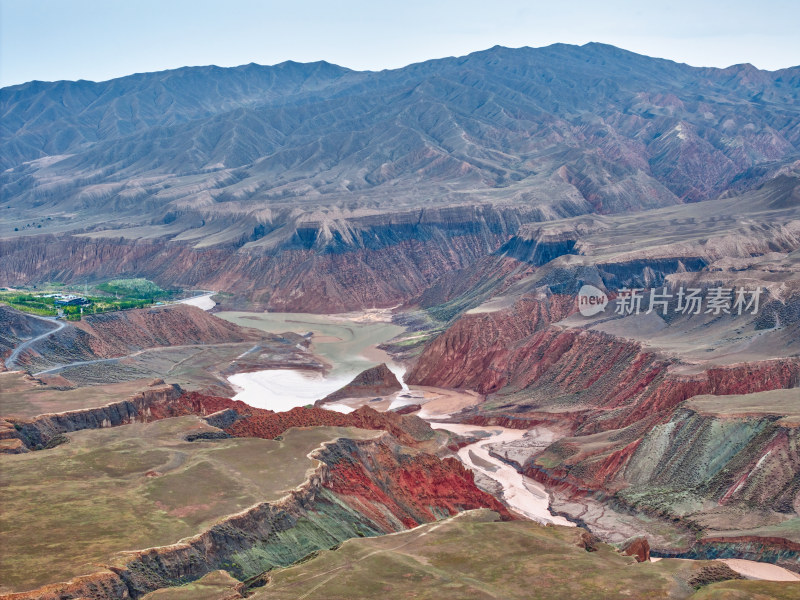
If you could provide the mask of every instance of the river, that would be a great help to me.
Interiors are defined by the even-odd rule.
[[[431,426],[436,429],[443,429],[459,434],[480,431],[488,433],[489,437],[463,447],[458,452],[459,458],[464,464],[498,482],[502,487],[504,500],[515,511],[531,519],[544,524],[550,523],[574,527],[574,523],[549,511],[549,496],[545,487],[541,484],[521,474],[510,465],[490,454],[490,446],[518,440],[527,434],[540,436],[548,440],[553,437],[545,428],[528,431],[498,427],[483,427],[461,424],[431,422]]]
[[[215,314],[219,317],[242,326],[255,328],[271,333],[293,332],[300,334],[313,333],[310,350],[328,364],[325,374],[310,370],[272,369],[231,375],[228,380],[237,393],[233,398],[259,408],[281,411],[313,403],[347,384],[360,372],[383,362],[402,380],[405,370],[404,366],[396,363],[378,345],[391,339],[404,331],[402,327],[392,324],[386,311],[372,311],[340,315],[322,315],[298,313],[252,313],[226,311]],[[350,408],[340,407],[345,412]]]
[[[376,346],[404,332],[403,328],[390,323],[388,315],[380,310],[342,315],[322,315],[295,313],[263,313],[219,312],[217,316],[234,323],[272,333],[293,332],[301,334],[313,332],[311,350],[330,365],[325,375],[314,371],[276,369],[234,374],[227,379],[238,393],[233,398],[256,407],[280,411],[310,404],[347,384],[358,372],[384,361],[402,382],[405,368]],[[436,422],[463,408],[480,402],[481,397],[476,394],[427,387],[410,389],[404,385],[406,392],[371,406],[383,410],[413,403],[423,404],[420,416],[430,420],[433,427],[460,433],[481,430],[492,436],[461,449],[458,456],[466,465],[497,481],[503,487],[506,503],[522,515],[539,522],[572,526],[572,522],[548,512],[549,498],[543,486],[517,472],[513,467],[490,455],[488,445],[520,439],[527,432],[499,427],[484,427]],[[327,407],[347,413],[366,400],[351,403],[336,403]],[[550,440],[553,436],[542,428],[541,435]]]
[[[221,312],[216,315],[233,323],[273,333],[292,332],[303,334],[313,332],[311,350],[330,365],[325,374],[312,371],[276,369],[231,375],[228,380],[238,392],[234,398],[256,407],[282,411],[312,403],[343,386],[364,369],[385,362],[402,383],[405,368],[376,346],[402,333],[404,329],[389,322],[389,311],[367,311],[343,315],[322,315],[295,313],[263,313]],[[574,523],[549,511],[549,494],[543,485],[523,475],[507,463],[490,454],[491,446],[520,440],[525,435],[533,444],[554,442],[558,435],[544,427],[529,431],[440,422],[452,414],[481,401],[481,397],[475,393],[427,387],[404,386],[404,391],[380,403],[369,403],[380,411],[403,404],[418,403],[422,405],[419,415],[427,420],[434,429],[445,429],[458,434],[481,431],[489,436],[458,450],[458,457],[466,466],[497,482],[503,490],[503,498],[510,508],[528,518],[541,523],[575,527]],[[800,581],[797,574],[773,564],[737,559],[722,561],[746,577],[776,581]],[[360,403],[338,403],[327,407],[347,412]]]

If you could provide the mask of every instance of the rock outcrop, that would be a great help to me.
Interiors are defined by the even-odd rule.
[[[636,557],[637,562],[648,562],[650,559],[650,547],[648,541],[645,537],[640,537],[632,540],[625,544],[621,551],[624,555]]]
[[[57,435],[81,430],[114,427],[137,422],[145,422],[177,416],[194,415],[205,417],[209,424],[222,429],[224,433],[238,437],[256,437],[274,439],[291,427],[336,426],[387,431],[403,444],[415,446],[432,439],[435,433],[426,422],[413,415],[405,415],[392,412],[379,412],[366,405],[348,414],[317,408],[297,407],[289,411],[277,413],[269,410],[252,407],[242,402],[223,397],[205,395],[197,392],[185,392],[176,384],[151,387],[125,400],[94,408],[40,415],[32,419],[8,418],[0,421],[0,453],[13,453],[45,449]]]
[[[108,404],[101,407],[41,415],[31,419],[6,419],[10,426],[0,433],[0,438],[17,439],[22,446],[17,445],[14,451],[39,450],[44,449],[58,435],[81,430],[120,426],[126,424],[173,416],[171,408],[184,393],[178,385],[164,385],[147,389],[125,400]],[[10,452],[3,447],[0,451]]]
[[[249,409],[240,413],[240,417],[224,431],[239,437],[259,437],[272,440],[291,427],[326,426],[348,426],[366,429],[387,431],[404,444],[415,446],[434,437],[434,432],[426,422],[413,415],[405,415],[389,412],[378,412],[367,405],[347,414],[316,408],[297,407],[289,411],[277,413],[261,409]]]
[[[358,398],[382,396],[389,395],[403,389],[395,374],[383,363],[377,366],[367,369],[359,374],[348,384],[317,402],[318,405],[345,398]]]
[[[491,419],[521,420],[526,425],[539,419],[569,420],[577,433],[588,434],[640,424],[654,424],[669,417],[680,402],[699,394],[737,394],[792,387],[800,380],[800,361],[793,357],[717,366],[693,367],[695,374],[683,374],[679,368],[680,360],[646,347],[640,341],[584,327],[552,325],[577,311],[574,296],[553,294],[540,296],[524,296],[507,309],[464,315],[427,346],[405,378],[410,384],[469,389],[488,395],[491,401],[473,410],[475,424]]]

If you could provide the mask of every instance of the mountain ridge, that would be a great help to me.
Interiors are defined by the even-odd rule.
[[[0,236],[19,258],[43,244],[42,235],[75,236],[67,243],[80,261],[90,260],[107,241],[154,242],[182,261],[182,273],[198,268],[196,251],[217,250],[256,279],[269,275],[296,284],[302,271],[313,281],[331,276],[331,255],[384,251],[375,278],[389,262],[410,261],[418,283],[379,302],[404,301],[423,290],[437,271],[457,269],[498,249],[522,225],[585,215],[635,213],[748,192],[793,169],[800,157],[799,68],[766,73],[744,65],[721,69],[692,67],[599,44],[578,47],[561,44],[539,49],[498,47],[457,58],[444,58],[379,72],[355,72],[323,62],[225,68],[200,67],[133,76],[97,84],[55,84],[0,91],[3,167]],[[54,257],[35,268],[58,278],[106,276],[101,272]],[[9,263],[18,264],[5,283],[26,284],[38,276],[9,255]],[[58,95],[71,88],[80,90],[67,103]],[[240,254],[263,255],[262,267]]]

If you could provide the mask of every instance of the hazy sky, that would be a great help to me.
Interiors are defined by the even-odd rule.
[[[774,69],[800,64],[800,2],[796,0],[663,0],[659,2],[615,0],[529,1],[505,0],[393,0],[261,1],[243,0],[0,0],[0,84],[7,85],[32,80],[82,79],[102,80],[133,73],[194,65],[232,66],[252,62],[272,64],[289,59],[306,62],[321,59],[355,69],[393,68],[431,58],[464,54],[498,44],[513,47],[546,45],[557,42],[581,44],[592,41],[609,43],[637,52],[701,66],[724,66],[748,61],[761,68]]]

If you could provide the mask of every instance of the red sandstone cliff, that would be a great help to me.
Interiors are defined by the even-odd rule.
[[[576,432],[587,434],[639,424],[644,427],[667,419],[679,403],[698,394],[740,394],[793,386],[800,377],[800,359],[787,358],[708,368],[695,375],[679,375],[672,368],[677,361],[642,347],[640,343],[598,331],[550,326],[573,310],[574,298],[552,296],[542,299],[524,298],[510,308],[490,313],[464,315],[426,347],[405,379],[412,384],[471,389],[490,396],[492,409],[478,407],[468,419],[474,423],[489,422],[510,425],[517,419],[524,426],[537,420],[568,421]]]

